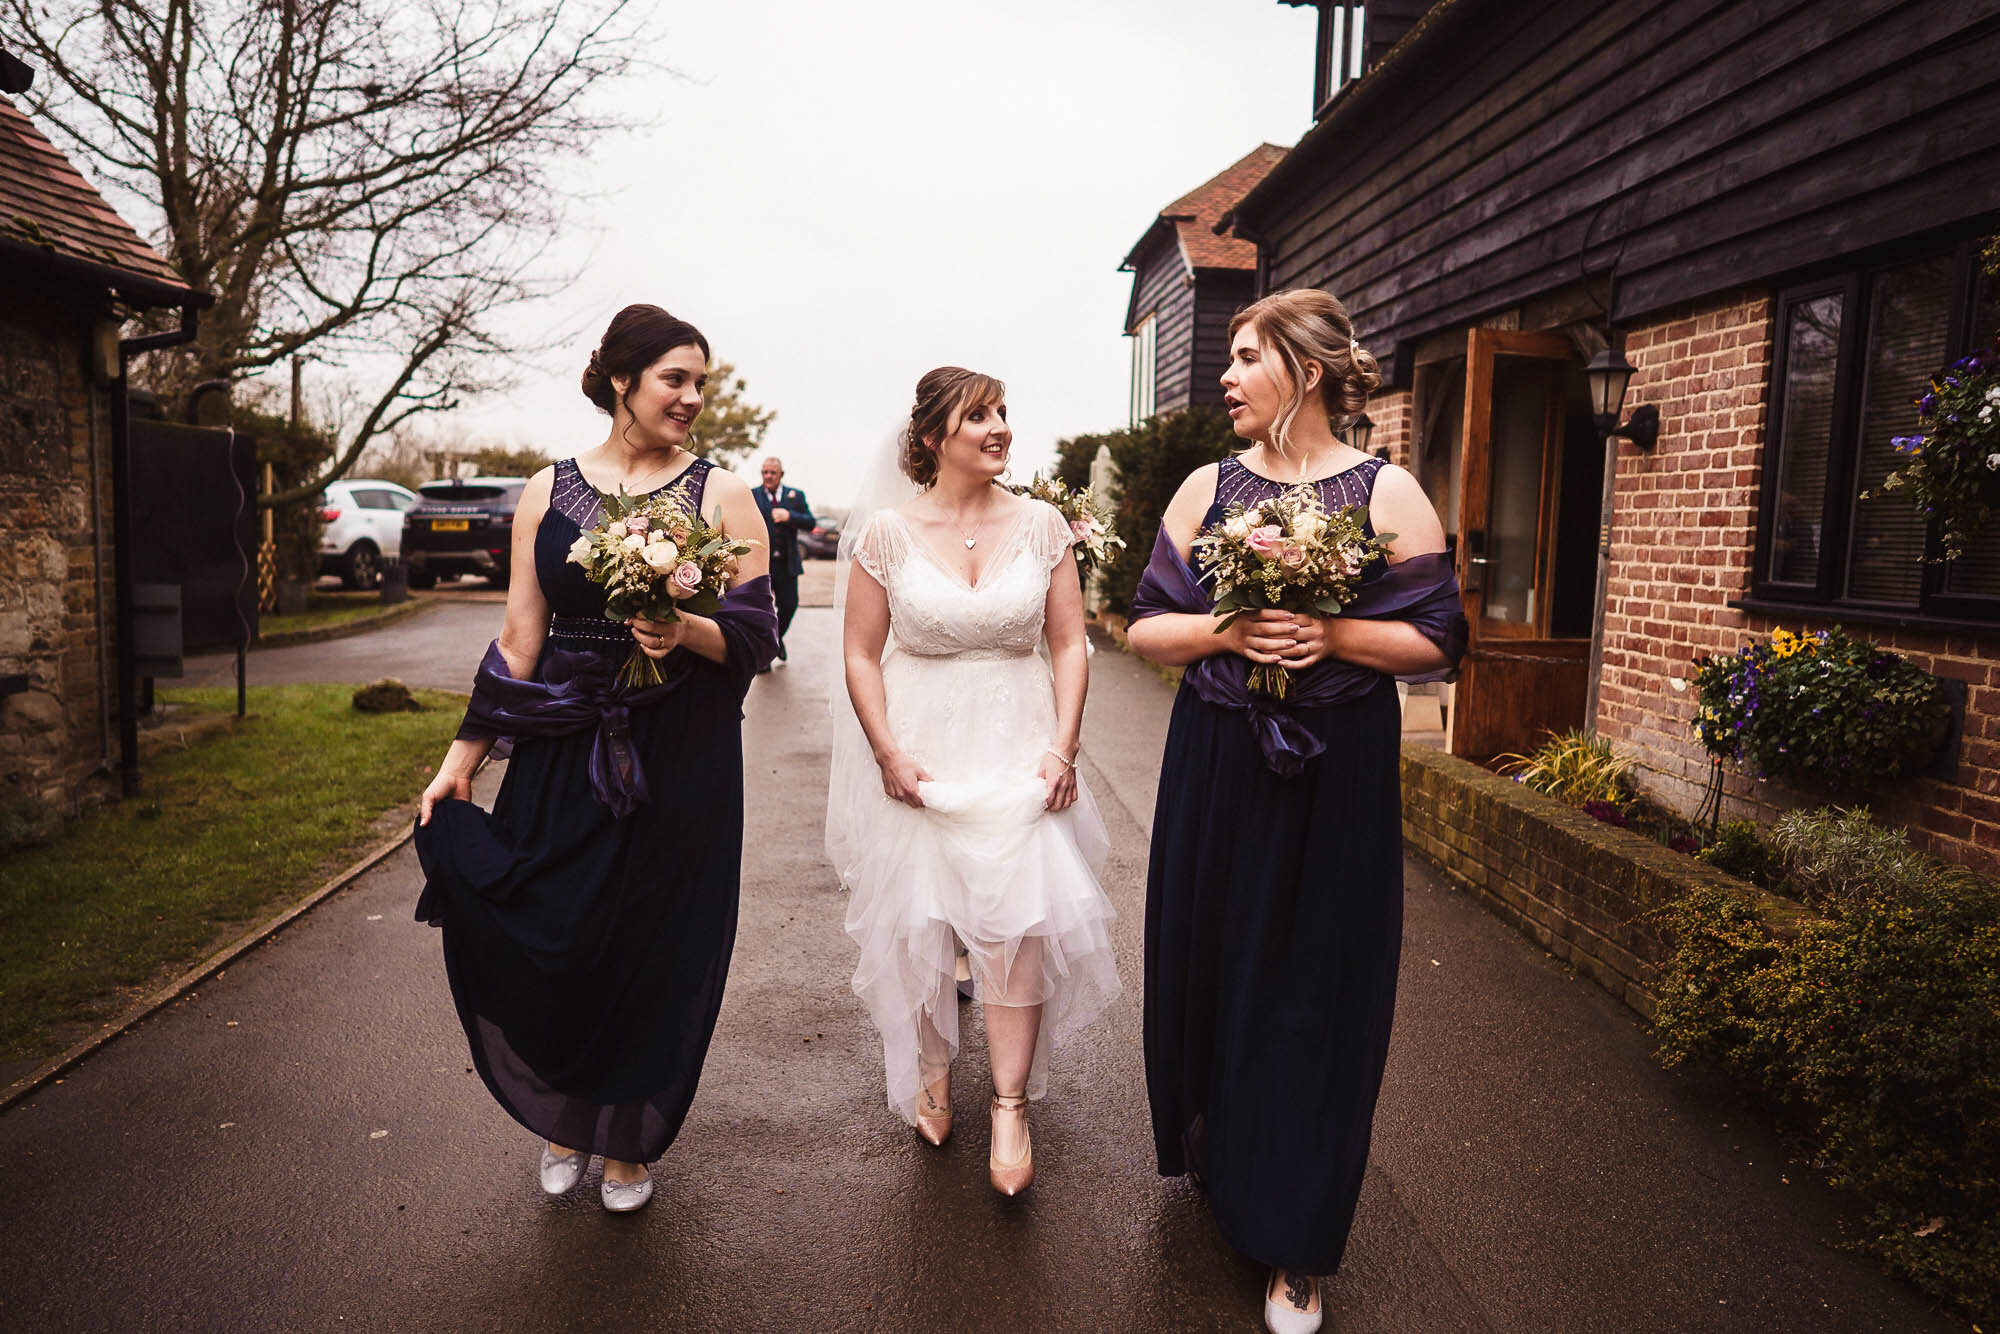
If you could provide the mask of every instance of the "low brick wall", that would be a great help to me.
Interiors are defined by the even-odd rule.
[[[1403,828],[1406,845],[1502,919],[1650,1020],[1657,1009],[1653,982],[1667,947],[1646,914],[1697,887],[1713,887],[1753,897],[1771,912],[1785,915],[1789,905],[1705,864],[1463,760],[1426,747],[1406,744],[1402,750]]]

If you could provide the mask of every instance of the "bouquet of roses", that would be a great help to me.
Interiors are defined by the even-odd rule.
[[[1358,595],[1362,571],[1385,553],[1395,534],[1366,535],[1367,508],[1353,505],[1329,514],[1314,487],[1304,484],[1255,505],[1231,504],[1218,522],[1198,535],[1192,544],[1194,557],[1212,586],[1218,634],[1247,612],[1268,608],[1333,617]],[[1288,668],[1254,663],[1248,679],[1248,687],[1283,699],[1289,692]]]
[[[1073,551],[1080,573],[1087,575],[1093,567],[1107,560],[1114,549],[1123,549],[1126,544],[1116,533],[1107,505],[1095,495],[1089,486],[1073,490],[1058,479],[1037,475],[1029,485],[1011,488],[1016,492],[1055,506],[1069,524],[1073,537]]]
[[[739,558],[753,549],[750,540],[730,537],[704,521],[692,503],[684,482],[644,497],[600,493],[604,515],[596,527],[581,534],[566,557],[581,567],[589,578],[606,589],[605,618],[621,622],[633,617],[665,622],[678,619],[681,611],[707,615],[717,611]],[[637,687],[664,683],[659,663],[636,646],[617,677],[620,686]]]

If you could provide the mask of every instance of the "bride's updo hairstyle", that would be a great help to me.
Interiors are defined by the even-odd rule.
[[[919,380],[901,455],[902,471],[919,486],[927,488],[936,482],[939,470],[936,452],[925,440],[935,436],[941,443],[971,411],[980,406],[1002,402],[1006,385],[994,377],[958,367],[946,366],[930,371]]]
[[[1285,290],[1266,297],[1240,311],[1228,325],[1231,342],[1246,324],[1254,328],[1267,355],[1276,357],[1287,371],[1294,388],[1272,427],[1273,444],[1283,450],[1298,413],[1307,401],[1306,364],[1317,363],[1322,371],[1317,391],[1336,430],[1364,411],[1368,397],[1381,385],[1380,369],[1375,357],[1355,341],[1353,323],[1344,305],[1329,293],[1309,288]]]
[[[584,396],[606,414],[614,416],[617,404],[627,401],[643,370],[677,347],[698,346],[706,362],[711,355],[708,342],[695,326],[652,304],[633,304],[619,311],[608,324],[597,348],[592,351],[579,385]],[[617,393],[611,379],[622,375],[630,378],[623,400]]]

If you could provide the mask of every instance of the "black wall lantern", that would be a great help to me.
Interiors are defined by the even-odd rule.
[[[1659,431],[1659,414],[1656,406],[1648,404],[1635,409],[1630,419],[1620,424],[1625,396],[1635,370],[1615,343],[1609,343],[1586,366],[1585,371],[1595,427],[1602,437],[1623,436],[1644,452],[1654,449]]]
[[[1368,453],[1374,424],[1364,411],[1350,423],[1347,433],[1347,443],[1357,450]]]

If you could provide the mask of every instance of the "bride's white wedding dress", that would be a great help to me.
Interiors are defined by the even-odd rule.
[[[883,1037],[889,1103],[913,1123],[919,1090],[941,1072],[959,1047],[954,939],[968,948],[978,999],[988,1004],[1043,1005],[1028,1094],[1043,1095],[1050,1041],[1089,1023],[1120,990],[1106,925],[1115,914],[1097,879],[1109,844],[1102,820],[1079,775],[1077,801],[1064,812],[1048,812],[1039,768],[1057,723],[1051,668],[1040,648],[1049,579],[1073,538],[1053,506],[1024,502],[973,586],[942,562],[898,510],[874,513],[854,543],[854,559],[886,590],[892,623],[882,666],[889,726],[899,746],[933,777],[919,787],[922,810],[889,799],[851,708],[839,702],[827,826],[828,853],[852,897],[845,927],[861,949],[853,985]]]

